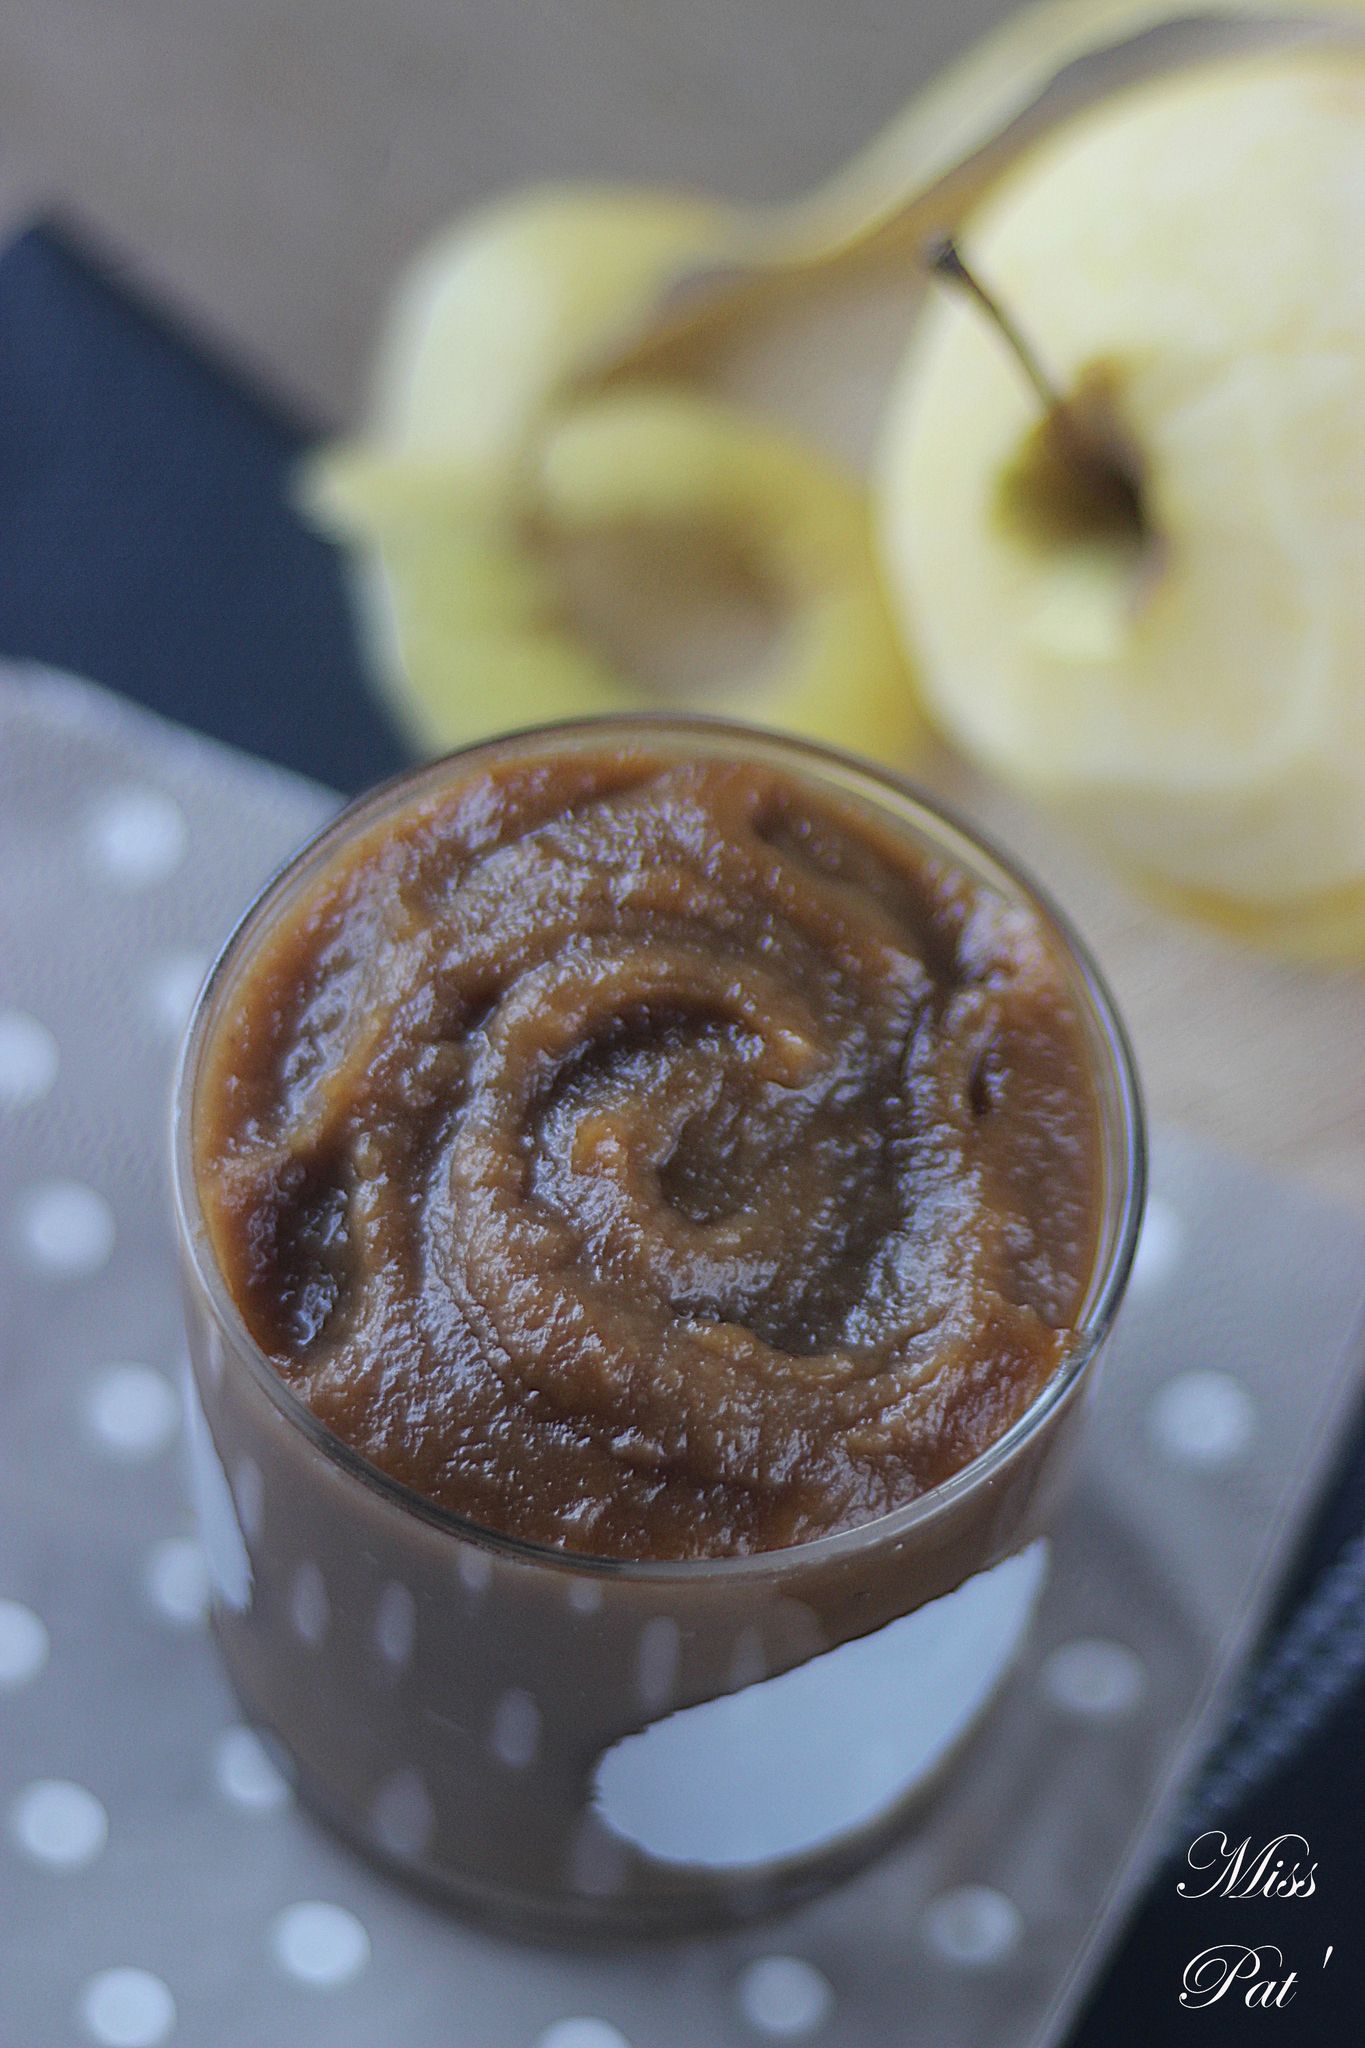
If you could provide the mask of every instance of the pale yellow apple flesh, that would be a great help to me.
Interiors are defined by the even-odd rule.
[[[480,491],[442,462],[373,449],[334,453],[314,469],[312,509],[335,532],[360,544],[369,575],[361,594],[379,674],[389,678],[400,713],[423,745],[448,745],[557,718],[635,709],[654,700],[728,711],[841,745],[874,739],[903,755],[916,737],[917,717],[875,559],[866,493],[813,448],[725,405],[687,391],[631,389],[584,400],[541,424],[540,438],[509,481]],[[686,579],[717,555],[767,599],[773,627],[752,670],[729,673],[727,650],[702,642],[693,673],[674,674],[652,697],[647,659],[629,666],[618,650],[632,627],[637,643],[678,632],[677,592],[662,587],[670,552]],[[604,544],[614,565],[623,536],[635,543],[634,588],[616,589],[616,609],[629,614],[618,640],[592,630],[586,578],[595,544]]]
[[[1029,150],[960,230],[978,272],[1008,306],[1065,393],[1102,372],[1126,434],[1141,454],[1148,542],[1056,528],[1029,470],[1039,402],[997,334],[966,301],[937,295],[920,325],[889,410],[878,481],[884,561],[926,701],[947,734],[984,765],[1059,809],[1163,887],[1280,930],[1323,915],[1334,934],[1356,930],[1356,891],[1365,892],[1365,264],[1365,57],[1307,48],[1209,63],[1132,89],[1069,123]]]
[[[621,334],[636,329],[682,271],[725,259],[739,217],[712,202],[602,188],[548,189],[519,195],[468,219],[415,264],[400,287],[382,351],[373,417],[362,441],[329,451],[310,466],[303,488],[311,512],[352,546],[356,585],[374,667],[419,746],[436,749],[551,719],[668,704],[719,711],[904,758],[918,733],[917,715],[879,575],[865,489],[805,441],[696,391],[631,387],[595,392],[594,380]]]
[[[723,258],[732,217],[718,201],[660,191],[549,186],[522,191],[471,214],[425,249],[399,280],[378,354],[368,444],[429,461],[443,460],[476,477],[496,476],[518,458],[546,410],[664,295],[672,278],[703,262]]]

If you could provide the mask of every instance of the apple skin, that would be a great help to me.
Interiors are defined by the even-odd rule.
[[[555,719],[660,707],[719,711],[904,761],[922,730],[878,569],[866,487],[811,443],[696,389],[630,383],[595,391],[594,375],[617,340],[637,329],[688,266],[722,262],[738,218],[715,203],[656,192],[580,186],[523,192],[469,217],[414,264],[400,286],[380,354],[372,419],[363,440],[327,449],[306,467],[300,485],[305,510],[350,549],[357,607],[373,670],[418,746],[435,750]],[[652,539],[686,563],[691,538],[750,567],[781,612],[773,659],[747,673],[717,632],[708,672],[662,699],[648,679],[582,629],[561,572],[563,545],[616,539],[633,534],[645,567],[622,607],[657,645],[678,623],[663,602],[650,609]],[[694,608],[705,633],[707,592],[699,587]]]
[[[703,535],[753,568],[778,605],[780,629],[772,658],[751,672],[727,675],[723,697],[709,680],[672,696],[677,709],[720,710],[834,744],[906,758],[921,738],[919,716],[876,563],[867,492],[813,447],[733,407],[686,389],[634,387],[583,398],[542,422],[536,441],[502,481],[480,489],[446,461],[362,449],[333,451],[312,470],[309,487],[313,517],[358,549],[358,600],[376,671],[419,745],[439,748],[558,719],[658,707],[647,684],[573,621],[557,564],[560,547],[633,532],[647,561],[653,534],[661,547]],[[672,629],[667,608],[653,607],[646,587],[642,610],[653,641]]]
[[[521,455],[543,414],[611,345],[647,316],[674,278],[722,254],[732,231],[731,216],[718,201],[667,192],[586,185],[531,187],[477,209],[435,240],[408,267],[397,286],[378,352],[367,443],[394,453],[447,462],[472,478],[495,478]]]
[[[877,487],[884,564],[927,708],[949,737],[987,768],[1059,811],[1161,889],[1254,935],[1300,936],[1307,950],[1359,951],[1365,924],[1365,264],[1365,54],[1302,47],[1208,62],[1133,88],[1056,129],[1008,170],[960,231],[964,252],[1021,326],[1065,394],[1100,370],[1113,379],[1115,412],[1141,457],[1154,552],[1099,538],[1056,540],[1031,527],[1018,484],[1039,404],[1001,339],[965,299],[936,293],[919,325],[888,410]]]

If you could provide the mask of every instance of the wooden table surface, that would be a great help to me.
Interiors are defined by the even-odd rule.
[[[0,27],[0,229],[54,208],[99,232],[135,275],[275,386],[324,419],[353,416],[387,282],[406,253],[473,198],[536,177],[609,175],[657,182],[700,182],[742,198],[780,198],[817,179],[867,136],[943,61],[1004,12],[1000,0],[515,0],[8,0]],[[1133,1028],[1152,1110],[1365,1208],[1365,977],[1277,965],[1157,913],[1013,800],[954,773],[955,793],[1038,869],[1090,936]]]

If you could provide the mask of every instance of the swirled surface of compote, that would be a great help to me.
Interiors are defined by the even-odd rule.
[[[216,1257],[247,1327],[284,1379],[327,1426],[385,1472],[478,1524],[546,1545],[640,1560],[735,1555],[785,1546],[867,1521],[912,1500],[970,1462],[1021,1415],[1056,1371],[1087,1291],[1098,1233],[1099,1109],[1061,942],[1030,905],[992,889],[871,804],[755,758],[602,742],[475,754],[368,826],[363,819],[254,942],[227,995],[202,1067],[195,1109],[196,1175]]]

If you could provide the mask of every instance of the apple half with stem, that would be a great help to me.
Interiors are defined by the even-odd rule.
[[[968,292],[937,291],[920,322],[893,396],[879,456],[878,501],[884,564],[927,707],[950,738],[985,767],[1063,814],[1160,890],[1245,932],[1309,954],[1365,950],[1365,264],[1365,53],[1303,46],[1208,62],[1134,87],[1057,128],[1008,169],[959,230],[974,280],[1006,315],[1012,339]],[[1124,489],[1094,488],[1106,461]]]

